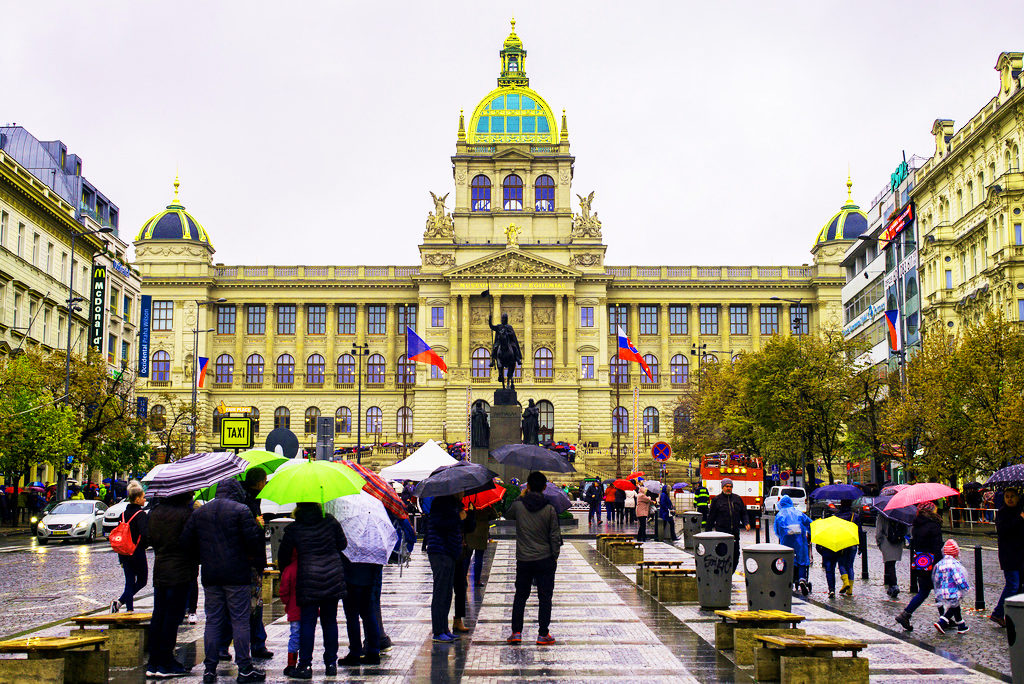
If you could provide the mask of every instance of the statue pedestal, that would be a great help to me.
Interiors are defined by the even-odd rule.
[[[490,450],[509,444],[522,444],[521,427],[521,409],[517,403],[515,390],[502,390],[495,390],[495,402],[490,411]],[[497,462],[488,454],[486,465],[500,476],[505,483],[509,483],[513,477],[523,482],[528,473],[524,468],[503,465]]]
[[[514,406],[518,409],[518,404],[517,393],[515,389],[497,389],[494,394],[494,405],[510,405]]]

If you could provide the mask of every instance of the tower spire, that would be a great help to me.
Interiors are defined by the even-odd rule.
[[[510,21],[511,29],[510,33],[506,39],[500,52],[501,66],[501,71],[498,81],[498,86],[529,86],[529,81],[525,71],[525,64],[526,52],[523,48],[522,42],[515,32],[515,21],[514,16]]]

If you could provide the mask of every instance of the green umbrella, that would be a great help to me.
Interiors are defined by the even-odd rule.
[[[246,461],[248,465],[242,473],[238,475],[239,479],[244,479],[244,473],[254,467],[259,467],[268,473],[272,473],[289,459],[269,451],[258,449],[254,449],[240,453],[239,457]],[[195,498],[204,501],[210,501],[215,497],[217,487],[215,483],[214,485],[198,491]]]
[[[352,469],[329,461],[309,461],[299,465],[281,470],[271,479],[258,496],[280,504],[307,502],[314,502],[322,504],[333,499],[358,493],[367,482]]]

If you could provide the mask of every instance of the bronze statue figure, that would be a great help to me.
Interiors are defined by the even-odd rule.
[[[490,366],[498,368],[499,380],[503,389],[514,389],[514,374],[517,364],[522,364],[522,354],[515,331],[508,323],[508,313],[502,313],[500,325],[494,325],[492,316],[488,316],[489,327],[494,333]]]
[[[483,448],[489,448],[490,442],[488,416],[481,403],[477,403],[473,408],[471,415],[471,443],[472,447]]]
[[[538,435],[539,431],[539,409],[535,404],[533,399],[529,399],[528,405],[524,410],[522,420],[523,444],[537,445],[539,441]]]

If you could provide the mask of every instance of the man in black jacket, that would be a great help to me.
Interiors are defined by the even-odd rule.
[[[250,632],[249,625],[252,573],[257,563],[253,560],[266,554],[263,534],[245,503],[245,492],[236,478],[228,478],[218,483],[216,499],[195,511],[189,518],[181,535],[181,546],[192,551],[198,549],[205,600],[206,622],[204,635],[205,661],[204,684],[216,682],[218,657],[222,636],[230,627],[234,643],[239,683],[264,681],[266,673],[253,667],[250,655]]]
[[[177,629],[184,619],[187,600],[198,573],[198,559],[195,552],[180,545],[181,534],[193,510],[193,493],[184,493],[161,500],[149,515],[148,531],[150,544],[155,552],[153,575],[154,595],[154,606],[149,632],[150,658],[146,668],[147,677],[163,678],[184,675],[189,670],[173,658]]]
[[[1024,508],[1022,508],[1019,490],[1015,487],[1007,487],[1003,493],[1004,505],[997,511],[996,524],[999,562],[1005,578],[1005,586],[991,615],[990,619],[1001,627],[1005,627],[1004,603],[1006,599],[1017,594],[1020,590],[1022,575],[1024,571]]]
[[[725,477],[722,481],[722,492],[713,498],[709,507],[706,525],[708,529],[730,534],[735,537],[733,563],[733,572],[738,565],[740,552],[739,545],[741,525],[749,532],[750,528],[746,507],[741,497],[733,493],[733,483],[731,479]]]
[[[259,466],[250,468],[245,474],[244,485],[246,496],[245,502],[261,531],[265,529],[261,509],[261,501],[258,497],[267,482],[267,473]],[[267,635],[263,622],[263,606],[262,604],[250,613],[250,645],[252,659],[273,659],[273,653],[266,648]],[[256,560],[261,562],[260,569],[253,575],[254,592],[261,592],[262,586],[262,568],[267,565],[266,552],[266,547],[264,544]],[[229,635],[225,635],[225,645],[230,639]]]

